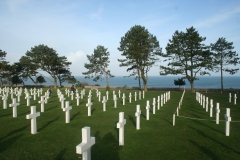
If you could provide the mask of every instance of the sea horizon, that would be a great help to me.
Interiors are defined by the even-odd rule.
[[[174,80],[183,77],[181,76],[176,76],[172,75],[170,76],[148,76],[148,80],[147,85],[148,88],[179,88],[179,86],[175,86],[174,84]],[[215,89],[221,88],[221,83],[220,76],[198,76],[199,80],[195,80],[194,83],[194,88],[217,88]],[[109,86],[116,87],[139,87],[138,80],[133,79],[135,78],[133,77],[116,76],[112,78],[109,78]],[[240,76],[224,76],[223,79],[224,89],[234,88],[239,89],[240,89]],[[94,82],[92,78],[88,79],[85,79],[84,76],[74,76],[76,79],[82,83],[86,83],[90,85],[95,85],[106,86],[106,82],[105,79]],[[45,78],[47,82],[42,84],[48,86],[53,85],[53,80],[52,83],[49,79]],[[34,85],[34,84],[29,78],[27,81],[23,81],[25,85]],[[190,84],[186,78],[185,80],[186,83],[185,88],[190,88]],[[64,86],[69,86],[73,84],[70,84],[65,82],[61,84]],[[141,79],[141,85],[143,88],[143,83]],[[47,76],[46,77],[53,79],[51,77]],[[59,82],[56,84],[59,85]]]

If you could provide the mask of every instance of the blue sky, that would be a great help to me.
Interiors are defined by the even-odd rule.
[[[150,33],[156,36],[164,53],[168,41],[176,30],[185,32],[186,28],[195,27],[201,36],[206,37],[205,44],[215,43],[219,37],[224,37],[228,41],[233,43],[236,52],[240,55],[240,0],[144,0],[123,0],[119,1],[101,0],[26,0],[0,0],[0,49],[7,52],[6,60],[11,63],[18,62],[21,56],[25,55],[26,51],[39,44],[44,44],[56,50],[60,56],[66,56],[72,63],[70,68],[74,76],[82,75],[85,72],[84,63],[87,63],[86,54],[91,54],[98,45],[102,45],[107,48],[110,53],[110,64],[109,68],[112,74],[116,76],[121,76],[128,75],[125,68],[120,68],[117,59],[122,59],[121,53],[117,50],[121,39],[129,29],[135,25],[141,25],[148,29]],[[159,62],[149,71],[149,75],[159,76]],[[240,71],[236,75],[240,76]],[[220,75],[214,73],[211,75]],[[240,68],[240,64],[236,67]]]

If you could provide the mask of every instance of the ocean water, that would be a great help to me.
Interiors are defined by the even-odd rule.
[[[174,85],[174,80],[182,77],[180,76],[149,76],[147,85],[150,89],[152,87],[165,88],[177,88],[179,87]],[[194,88],[217,88],[215,89],[221,88],[221,85],[220,76],[200,76],[199,79],[194,82]],[[117,77],[110,78],[109,81],[109,85],[112,86],[121,87],[125,86],[130,87],[138,87],[138,80],[135,80],[134,77],[130,77],[116,76]],[[240,76],[225,76],[224,78],[223,76],[224,88],[226,89],[233,88],[240,89]],[[81,82],[85,82],[91,85],[95,85],[98,84],[101,86],[106,86],[106,82],[105,79],[101,81],[102,80],[100,80],[96,82],[91,79],[85,79],[84,76],[75,76],[76,79]],[[47,82],[42,84],[45,85],[52,85],[54,84],[50,80],[46,79]],[[34,85],[31,80],[28,80],[24,82],[27,85]],[[186,80],[185,79],[186,84],[185,86],[186,88],[190,88],[190,83]],[[64,83],[62,84],[65,86],[69,86],[72,84]],[[141,80],[141,84],[143,88],[143,84]]]

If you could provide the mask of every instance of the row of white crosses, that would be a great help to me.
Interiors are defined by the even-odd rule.
[[[237,96],[238,95],[234,94],[234,105],[236,105]],[[231,97],[232,97],[230,92],[229,95],[229,103],[231,103]]]
[[[208,97],[207,97],[204,95],[198,92],[196,92],[196,100],[200,103],[201,107],[202,105],[204,109],[205,107],[206,112],[208,112],[208,107],[209,109],[208,103],[209,105],[209,101]],[[210,117],[212,117],[213,111],[213,99],[210,99]]]
[[[226,108],[226,114],[224,116],[225,120],[226,120],[225,135],[228,136],[230,135],[230,123],[231,119],[230,114],[230,109],[228,108]],[[204,106],[206,104],[206,108],[209,107],[208,106],[208,98],[207,96],[205,101],[205,96],[198,92],[196,92],[196,98],[200,104]],[[216,124],[219,124],[219,119],[220,107],[219,105],[221,104],[217,103],[216,104],[216,110],[215,108],[216,114]],[[213,101],[211,98],[210,103],[210,117],[212,117],[213,107]],[[229,101],[230,103],[230,99],[229,97]],[[207,108],[206,111],[206,112],[208,111]],[[231,96],[231,94],[228,95]],[[206,103],[205,102],[206,100]]]
[[[178,117],[179,115],[179,109],[181,109],[182,102],[185,94],[185,90],[184,90],[180,99],[180,101],[176,111],[173,115],[173,126],[175,126],[175,118],[176,114],[175,116],[176,113]]]

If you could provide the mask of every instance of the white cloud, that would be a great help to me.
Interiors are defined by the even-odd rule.
[[[73,62],[72,63],[70,66],[70,70],[72,73],[72,75],[76,76],[80,76],[83,74],[81,73],[85,71],[84,64],[85,63],[87,63],[87,60],[86,53],[85,53],[81,51],[78,51],[74,53],[71,53],[67,55],[66,56],[69,62]]]
[[[194,25],[192,26],[199,27],[210,27],[218,23],[224,22],[225,21],[230,18],[236,14],[240,13],[240,7],[239,7],[229,10],[223,12],[215,15],[207,19],[200,22],[198,22]]]
[[[81,51],[76,51],[78,52],[68,54],[66,57],[67,57],[69,61],[73,62],[73,63],[78,61],[83,58],[86,54],[85,53]]]

